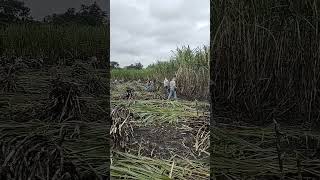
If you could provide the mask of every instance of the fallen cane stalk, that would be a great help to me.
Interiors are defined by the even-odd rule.
[[[301,180],[302,180],[301,169],[301,161],[298,153],[296,153],[297,163],[298,175],[298,179]]]
[[[171,180],[173,171],[174,165],[174,161],[173,161],[170,172],[169,177]]]

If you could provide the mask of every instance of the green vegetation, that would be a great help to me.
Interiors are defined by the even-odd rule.
[[[173,161],[167,160],[154,159],[146,157],[137,156],[126,153],[114,152],[115,160],[114,165],[111,166],[111,173],[112,177],[117,178],[122,178],[126,177],[128,179],[156,179],[169,180],[173,178],[176,179],[186,180],[191,179],[205,179],[210,176],[207,170],[201,162],[194,161],[188,160]]]
[[[106,57],[107,51],[108,31],[108,27],[104,26],[95,26],[73,25],[64,26],[60,25],[36,24],[12,24],[14,25],[9,25],[0,29],[0,40],[1,48],[0,50],[1,54],[9,56],[19,56],[35,58],[38,57],[44,58],[46,64],[50,64],[57,63],[58,59],[67,58],[74,59],[78,58],[81,59],[96,56],[100,58]]]
[[[75,11],[75,8],[69,8],[65,13],[49,15],[44,18],[43,21],[34,21],[30,15],[30,9],[22,2],[16,0],[0,1],[0,7],[5,7],[0,13],[1,16],[0,23],[3,24],[0,28],[0,54],[6,56],[12,56],[28,58],[41,58],[45,64],[57,64],[66,59],[87,59],[92,56],[96,56],[100,62],[106,63],[107,52],[109,40],[109,27],[107,14],[95,2],[90,5],[81,5],[79,11]]]
[[[151,123],[176,123],[180,122],[187,121],[190,119],[198,117],[200,113],[199,111],[197,114],[197,107],[194,103],[194,102],[183,101],[175,102],[154,100],[152,99],[150,100],[141,100],[130,106],[131,111],[135,113],[140,114],[140,118],[141,118],[138,123],[146,124]],[[124,101],[116,101],[118,103],[123,104],[126,102]],[[114,101],[111,103],[115,103],[115,101]]]
[[[142,80],[146,80],[150,78],[152,73],[152,69],[143,69],[139,70],[135,69],[123,69],[117,68],[119,69],[112,69],[111,72],[111,79],[116,80],[114,79],[121,80],[129,81],[132,80],[138,80],[138,79]]]
[[[209,91],[208,89],[209,75],[209,49],[206,46],[193,50],[189,47],[178,48],[173,54],[170,61],[158,62],[145,68],[141,68],[139,64],[133,64],[124,68],[118,68],[116,61],[109,64],[112,68],[111,75],[111,95],[112,115],[111,137],[112,143],[111,174],[113,178],[136,179],[179,179],[183,180],[192,179],[209,179],[209,116],[209,104],[205,101],[194,101],[182,100],[185,98],[207,99]],[[178,93],[179,101],[167,101],[163,91],[164,91],[162,83],[165,77],[169,79],[175,76],[177,77]],[[156,80],[156,92],[145,92],[143,83],[147,80]],[[124,98],[124,94],[128,88],[134,89],[132,101]]]
[[[198,48],[194,50],[188,47],[177,48],[173,53],[172,57],[170,61],[158,62],[155,64],[151,65],[144,69],[139,70],[127,69],[113,69],[111,73],[112,79],[125,80],[125,81],[137,79],[145,80],[150,79],[155,79],[161,84],[165,77],[170,79],[176,75],[177,79],[178,92],[182,95],[188,97],[200,98],[204,99],[208,98],[209,92],[209,60],[210,58],[209,53],[210,49],[206,46],[202,48]]]

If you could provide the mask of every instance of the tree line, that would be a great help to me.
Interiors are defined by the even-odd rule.
[[[0,24],[4,25],[8,24],[17,23],[37,23],[56,24],[60,25],[69,24],[77,24],[95,26],[103,25],[107,23],[108,16],[107,12],[103,11],[96,2],[90,5],[85,5],[83,3],[78,11],[74,8],[69,8],[66,12],[59,14],[54,13],[43,18],[42,21],[37,21],[33,19],[30,14],[30,8],[26,6],[23,1],[15,0],[0,0]]]
[[[128,66],[125,66],[124,69],[136,69],[140,70],[138,69],[143,69],[143,65],[139,62],[137,63],[135,63]],[[120,66],[118,62],[114,61],[110,61],[110,68],[113,69],[120,69]]]

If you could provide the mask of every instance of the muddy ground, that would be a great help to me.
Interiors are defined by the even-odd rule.
[[[169,159],[176,155],[189,159],[197,160],[209,157],[202,152],[200,156],[193,150],[194,136],[196,135],[196,131],[192,131],[178,128],[167,125],[156,125],[158,126],[135,127],[134,132],[134,137],[129,143],[128,148],[132,149],[141,155],[150,157],[155,158]]]

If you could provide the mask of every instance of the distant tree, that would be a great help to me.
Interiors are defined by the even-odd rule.
[[[142,69],[143,67],[143,65],[139,62],[140,63],[136,63],[135,66],[137,69]]]
[[[138,63],[132,64],[128,66],[125,67],[128,69],[142,69],[143,67],[143,66],[139,61]]]
[[[72,16],[70,17],[75,16],[75,8],[68,8],[65,14],[67,16]]]
[[[118,66],[120,66],[118,62],[114,61],[111,61],[110,64],[111,69],[116,69],[120,67]]]
[[[94,26],[101,25],[105,24],[107,16],[107,13],[103,11],[102,10],[98,5],[95,1],[93,4],[88,6],[82,4],[80,9],[77,13],[74,8],[69,8],[65,13],[61,14],[55,14],[47,16],[44,18],[44,22],[55,24],[69,24],[71,23],[89,25]]]
[[[25,6],[24,2],[23,2],[16,0],[0,0],[0,23],[12,23],[17,22],[30,20],[32,19],[30,15],[30,10],[29,8]]]

